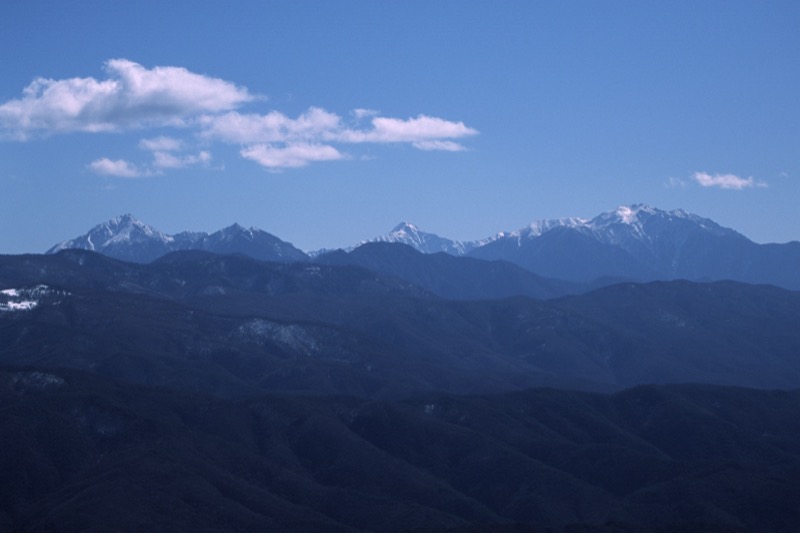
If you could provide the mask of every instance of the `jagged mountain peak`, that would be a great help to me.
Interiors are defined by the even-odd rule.
[[[365,241],[360,242],[356,247],[371,242],[392,242],[405,244],[414,248],[418,251],[424,253],[432,253],[443,252],[457,256],[464,255],[482,243],[470,241],[469,242],[453,240],[420,230],[415,224],[404,221],[398,224],[387,234]]]
[[[108,221],[108,224],[122,225],[123,224],[144,224],[136,217],[130,213],[126,213],[121,215],[114,217]]]
[[[65,241],[54,246],[46,253],[53,253],[66,249],[81,249],[101,252],[116,247],[125,246],[129,243],[139,243],[152,242],[162,244],[171,243],[173,238],[146,224],[129,213],[113,218],[92,228],[85,234],[76,238]]]
[[[90,231],[101,229],[105,229],[116,233],[138,231],[148,236],[166,236],[162,232],[143,222],[129,213],[112,218],[106,222],[98,225]]]
[[[419,232],[419,230],[414,224],[404,221],[398,224],[392,229],[390,233],[411,232]]]
[[[557,227],[568,227],[575,228],[585,226],[587,219],[575,217],[566,217],[568,218],[548,219],[543,219],[535,221],[520,230],[498,234],[498,238],[509,237],[523,238],[530,237],[537,237],[548,231]]]
[[[623,205],[589,219],[573,218],[539,221],[517,231],[502,235],[495,241],[470,253],[475,258],[508,260],[540,275],[580,281],[603,278],[658,279],[703,279],[780,280],[781,286],[792,286],[793,282],[784,275],[763,272],[774,270],[767,258],[764,264],[756,264],[757,245],[734,230],[721,226],[712,220],[679,209],[667,211],[644,204]],[[795,253],[786,247],[786,254]]]
[[[254,233],[261,231],[256,228],[252,227],[248,229],[236,222],[216,232],[226,238],[235,238],[240,236],[248,238],[252,238]]]
[[[600,240],[612,240],[622,234],[626,234],[646,239],[651,238],[657,233],[681,225],[684,230],[692,226],[699,230],[713,233],[717,235],[740,235],[733,230],[723,227],[711,220],[689,213],[682,209],[667,211],[639,203],[640,204],[620,205],[615,209],[598,215],[593,218],[570,217],[538,220],[516,231],[498,234],[498,238],[515,238],[520,242],[527,238],[536,238],[556,228],[570,228],[592,235]]]
[[[293,246],[262,230],[252,227],[248,229],[235,223],[210,235],[204,232],[184,232],[174,235],[168,235],[142,222],[130,214],[123,214],[93,228],[87,234],[58,244],[45,253],[51,254],[66,249],[82,249],[94,251],[122,260],[147,263],[172,251],[185,250],[203,250],[221,254],[239,253],[267,261],[304,261],[309,259],[304,253]]]
[[[688,212],[682,209],[666,211],[643,204],[621,205],[615,210],[601,214],[586,222],[586,226],[602,239],[619,232],[615,227],[651,240],[664,232],[671,233],[678,231],[698,231],[713,234],[719,236],[737,236],[743,238],[739,233],[729,228],[723,227],[711,220]]]
[[[652,207],[645,204],[632,204],[630,205],[620,205],[615,210],[602,213],[591,219],[586,221],[589,226],[594,227],[599,227],[609,224],[623,224],[632,225],[639,224],[652,217],[669,218],[690,218],[689,214],[682,210],[667,211]]]

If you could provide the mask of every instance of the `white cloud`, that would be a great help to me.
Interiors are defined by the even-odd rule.
[[[343,133],[342,140],[356,143],[361,142],[394,143],[398,142],[415,143],[459,138],[476,135],[478,131],[468,127],[462,122],[454,122],[435,117],[421,115],[415,118],[403,119],[380,117],[372,118],[372,129],[363,131],[350,130]]]
[[[669,177],[664,185],[669,188],[678,188],[685,189],[687,186],[687,182],[682,179],[674,177]]]
[[[362,108],[358,108],[351,111],[356,120],[361,120],[368,117],[380,115],[378,111],[371,109]]]
[[[234,111],[218,115],[204,115],[200,121],[204,138],[245,145],[240,154],[244,157],[255,161],[268,168],[293,167],[306,166],[309,162],[340,159],[346,157],[331,144],[394,143],[407,143],[419,149],[456,152],[465,150],[464,146],[452,140],[477,134],[477,130],[468,127],[462,122],[454,122],[422,115],[416,118],[400,119],[374,116],[374,110],[357,110],[353,113],[364,117],[373,116],[367,128],[349,128],[344,126],[341,117],[324,109],[312,107],[294,119],[276,111],[264,115],[254,114],[244,114]]]
[[[107,176],[112,176],[128,178],[134,178],[148,175],[148,173],[139,169],[134,165],[127,161],[123,160],[113,160],[106,158],[102,158],[89,163],[88,168],[94,173]]]
[[[768,185],[765,182],[757,181],[752,177],[742,178],[733,174],[718,174],[712,175],[705,172],[695,172],[693,178],[698,184],[704,187],[716,187],[724,189],[741,190],[746,188],[761,187],[765,187]]]
[[[366,143],[402,143],[419,144],[421,149],[459,150],[463,148],[449,140],[478,134],[477,130],[468,127],[462,122],[453,122],[434,117],[424,116],[407,119],[375,117],[371,120],[371,128],[363,129],[343,128],[341,117],[323,109],[313,107],[294,120],[275,110],[265,115],[230,112],[220,115],[207,115],[201,118],[205,137],[232,143],[251,144],[255,143],[324,142],[336,142],[353,144]]]
[[[7,136],[23,140],[34,134],[61,133],[75,131],[98,132],[115,131],[149,125],[183,125],[186,119],[203,113],[228,111],[255,99],[247,90],[224,80],[194,73],[184,68],[171,66],[148,69],[137,63],[123,59],[113,59],[105,63],[108,79],[76,78],[60,80],[38,78],[24,89],[22,98],[8,101],[0,106],[0,127]]]
[[[150,139],[141,139],[138,146],[142,149],[150,151],[157,151],[170,152],[182,150],[184,145],[183,141],[171,137],[162,136]]]
[[[412,143],[413,146],[419,149],[427,151],[449,151],[454,152],[467,150],[464,146],[452,141],[447,141],[434,140],[430,141],[419,141]]]
[[[171,169],[184,168],[199,164],[207,165],[211,161],[211,157],[210,153],[206,151],[202,151],[195,155],[176,155],[172,153],[161,151],[155,151],[153,154],[154,159],[153,163],[156,168],[163,169]]]
[[[88,167],[98,174],[133,177],[158,173],[163,169],[173,169],[208,163],[212,156],[206,151],[186,155],[193,142],[187,133],[199,136],[204,143],[217,142],[240,146],[240,155],[270,169],[304,166],[312,162],[337,160],[352,157],[340,151],[339,145],[403,143],[419,149],[456,152],[466,150],[458,140],[479,133],[463,123],[426,115],[403,119],[379,116],[379,111],[365,108],[354,109],[347,121],[335,113],[313,106],[294,119],[275,109],[265,114],[239,111],[243,105],[260,99],[246,89],[228,81],[192,72],[183,67],[163,66],[148,68],[127,59],[112,59],[105,63],[106,78],[35,79],[23,92],[20,98],[0,103],[0,139],[26,140],[58,133],[83,132],[102,133],[151,128],[183,130],[181,137],[165,135],[139,139],[138,147],[152,153],[153,159],[150,164],[137,166],[126,160],[96,159]]]
[[[269,169],[276,170],[282,168],[294,168],[306,166],[309,162],[340,160],[346,157],[335,148],[328,145],[304,144],[291,144],[284,147],[278,147],[267,144],[259,144],[241,150],[242,157],[252,160]]]
[[[313,107],[294,120],[277,111],[273,111],[265,115],[251,114],[241,114],[237,112],[231,112],[216,116],[203,116],[200,123],[205,127],[204,136],[232,143],[244,144],[286,142],[311,142],[330,137],[340,129],[341,118],[337,115],[320,108]]]

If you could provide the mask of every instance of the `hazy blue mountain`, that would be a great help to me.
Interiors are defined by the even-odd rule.
[[[617,280],[643,281],[681,279],[700,281],[730,280],[771,284],[800,291],[800,241],[781,244],[757,244],[731,229],[723,227],[713,221],[681,210],[665,211],[639,204],[621,207],[590,219],[571,218],[539,221],[517,231],[501,233],[480,241],[460,242],[423,232],[409,223],[401,223],[388,234],[369,241],[405,244],[425,254],[443,253],[491,261],[507,261],[542,277],[598,286]],[[223,254],[243,254],[260,260],[286,262],[310,260],[309,256],[295,247],[264,231],[235,224],[212,234],[186,232],[173,235],[165,234],[126,214],[97,226],[83,236],[55,245],[48,253],[70,248],[92,250],[124,261],[149,262],[172,251],[201,250]],[[545,295],[528,289],[516,292],[504,289],[495,294],[487,288],[497,284],[490,280],[472,292],[454,292],[432,281],[429,263],[416,265],[423,271],[412,272],[411,263],[405,261],[402,268],[382,264],[383,271],[404,278],[448,297],[465,298],[510,294]],[[472,274],[464,272],[452,277],[452,281],[475,279],[474,263]],[[375,261],[354,255],[349,261]],[[503,275],[497,270],[492,276],[496,280]],[[330,252],[318,251],[314,257]],[[512,279],[520,276],[509,272]]]
[[[172,251],[185,250],[201,250],[224,254],[240,253],[260,260],[289,262],[308,260],[306,254],[293,246],[262,230],[255,228],[247,229],[237,224],[228,227],[211,234],[200,232],[184,232],[173,235],[168,235],[140,221],[131,215],[126,214],[94,227],[84,235],[63,242],[54,246],[45,253],[51,254],[66,249],[80,249],[94,251],[121,260],[142,263],[147,263]]]
[[[541,277],[507,261],[487,261],[466,257],[458,257],[443,252],[424,254],[409,246],[398,242],[368,242],[348,252],[341,250],[320,255],[315,259],[316,263],[334,265],[357,265],[384,275],[398,277],[444,298],[464,300],[503,298],[513,296],[527,296],[543,299],[579,292],[588,289],[582,285]]]
[[[729,279],[753,283],[768,283],[792,289],[800,289],[800,242],[760,245],[729,228],[725,228],[710,220],[681,210],[665,211],[639,204],[619,208],[591,219],[566,219],[538,222],[518,231],[502,234],[492,241],[471,251],[469,255],[476,258],[509,261],[540,275],[576,281],[586,281],[602,277],[625,278],[642,281],[664,279],[715,280]]]
[[[265,231],[252,227],[248,229],[236,224],[230,226],[209,235],[203,235],[201,239],[197,240],[193,246],[179,249],[197,249],[220,254],[242,254],[263,261],[291,262],[296,261],[305,261],[309,258],[305,253],[286,242]]]

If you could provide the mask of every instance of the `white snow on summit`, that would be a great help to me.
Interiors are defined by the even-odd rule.
[[[723,228],[712,221],[686,212],[682,210],[665,211],[642,204],[618,206],[615,210],[603,213],[591,219],[576,217],[538,220],[516,231],[502,232],[482,240],[472,241],[459,241],[447,239],[431,233],[424,232],[411,223],[403,222],[394,227],[388,234],[364,241],[347,250],[348,251],[368,242],[399,242],[413,247],[423,253],[445,252],[457,256],[464,255],[475,249],[500,239],[516,240],[518,246],[522,246],[524,241],[537,238],[557,228],[568,228],[582,232],[602,242],[626,246],[651,242],[678,222],[688,223],[689,226],[719,235],[737,233],[732,230]]]
[[[641,203],[628,206],[624,205],[590,219],[574,217],[537,221],[519,230],[500,234],[501,237],[515,237],[519,240],[538,237],[556,228],[565,227],[585,232],[603,242],[616,243],[625,239],[650,239],[673,223],[682,221],[687,222],[700,229],[719,235],[736,234],[735,231],[722,227],[710,220],[688,213],[682,209],[664,211]]]
[[[546,220],[544,219],[536,221],[525,227],[519,230],[500,234],[501,237],[513,237],[522,238],[537,237],[548,231],[557,227],[568,227],[575,228],[584,226],[587,222],[587,219],[572,217],[555,219]]]
[[[126,214],[112,219],[93,228],[85,235],[59,243],[46,252],[53,253],[66,249],[83,249],[93,251],[100,251],[104,249],[136,242],[144,242],[149,241],[156,242],[166,245],[172,242],[174,238],[161,232],[137,219],[130,214]]]
[[[423,232],[413,224],[406,222],[401,222],[385,235],[379,236],[368,241],[362,241],[352,248],[356,248],[369,242],[389,242],[406,244],[425,254],[443,252],[458,256],[465,254],[488,241],[460,241],[444,238],[432,233]]]

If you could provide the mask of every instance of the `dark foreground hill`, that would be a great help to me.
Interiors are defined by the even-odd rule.
[[[639,384],[693,382],[768,388],[792,388],[800,385],[800,293],[771,287],[731,283],[661,282],[641,285],[625,284],[551,302],[527,298],[466,302],[446,301],[403,281],[353,266],[264,263],[248,258],[192,252],[169,255],[147,266],[123,263],[89,252],[72,251],[51,256],[0,257],[0,293],[0,364],[79,368],[137,384],[166,386],[230,397],[261,391],[353,395],[376,398],[398,398],[433,390],[462,394],[498,392],[541,386],[607,391]]]
[[[523,297],[481,301],[450,301],[405,281],[351,265],[265,263],[246,257],[181,251],[145,265],[122,262],[90,252],[73,250],[46,256],[0,256],[0,522],[0,531],[644,531],[798,531],[800,522],[800,360],[800,293],[768,286],[678,281],[619,285],[549,301]]]
[[[431,395],[393,402],[337,397],[255,396],[236,401],[122,384],[72,370],[18,369],[0,370],[0,529],[7,531],[406,531],[410,530],[519,531],[798,531],[800,519],[800,393],[703,386],[645,386],[610,395],[540,389],[499,396]]]

